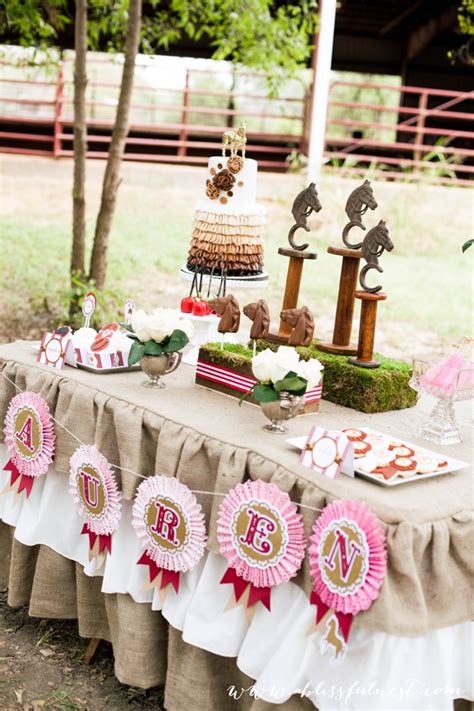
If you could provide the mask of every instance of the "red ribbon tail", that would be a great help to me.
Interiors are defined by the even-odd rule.
[[[270,604],[271,594],[271,587],[257,587],[251,584],[247,607],[251,607],[260,601],[270,612],[271,610]]]
[[[34,481],[34,477],[22,474],[21,476],[20,483],[18,489],[18,493],[21,493],[24,489],[27,499],[31,493],[33,487]]]
[[[343,636],[346,644],[348,641],[353,620],[353,614],[347,613],[336,612],[335,615],[338,621],[340,630]]]
[[[110,555],[112,551],[112,538],[111,534],[99,534],[99,554],[103,552],[105,550],[107,550]]]
[[[97,538],[97,534],[96,534],[90,530],[89,526],[85,523],[82,528],[81,535],[83,534],[87,534],[89,538],[89,548],[91,552],[95,544]]]
[[[137,565],[149,565],[149,580],[151,584],[158,575],[161,569],[145,551],[137,562]]]
[[[174,587],[176,593],[180,592],[179,591],[180,575],[179,571],[174,571],[170,570],[162,569],[162,578],[160,586],[160,590],[164,588],[170,584]]]
[[[324,603],[316,592],[313,590],[310,595],[310,604],[315,605],[316,607],[316,626],[320,622],[325,615],[328,610],[329,610],[329,606]]]
[[[5,472],[6,471],[10,473],[10,485],[12,488],[17,480],[21,475],[21,473],[18,469],[14,463],[12,459],[10,459],[3,468]]]
[[[229,567],[225,572],[219,584],[232,584],[234,588],[234,593],[236,601],[238,602],[244,593],[249,583],[239,576],[236,573],[235,569]]]

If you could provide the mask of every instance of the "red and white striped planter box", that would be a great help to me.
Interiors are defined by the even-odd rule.
[[[250,363],[239,366],[216,364],[208,359],[208,354],[201,349],[197,363],[195,383],[237,398],[248,392],[257,381],[252,374]],[[318,386],[307,391],[304,397],[304,407],[301,414],[318,412],[322,391],[322,381]],[[258,405],[251,395],[245,401]]]

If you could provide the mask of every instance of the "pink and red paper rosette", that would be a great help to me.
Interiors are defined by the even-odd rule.
[[[238,603],[247,592],[246,607],[250,608],[260,601],[269,611],[271,606],[271,592],[272,588],[291,579],[297,572],[301,565],[305,552],[305,538],[302,520],[296,506],[285,492],[281,491],[276,485],[258,480],[237,485],[224,499],[219,510],[217,525],[217,535],[221,553],[227,560],[229,566],[220,582],[233,585],[235,599]]]
[[[310,572],[314,582],[310,602],[316,606],[316,625],[320,622],[328,611],[333,611],[338,621],[341,633],[347,643],[354,615],[369,608],[378,596],[385,576],[387,563],[386,542],[385,535],[375,515],[367,508],[358,502],[338,500],[327,506],[315,523],[310,540],[309,552]]]
[[[161,590],[170,585],[179,593],[180,575],[194,568],[203,556],[207,539],[203,512],[194,495],[189,488],[173,477],[155,475],[144,480],[138,488],[132,512],[132,525],[145,550],[137,564],[149,566],[149,583],[158,586]]]
[[[85,522],[80,534],[89,535],[89,552],[95,556],[112,552],[112,535],[118,527],[121,515],[121,497],[113,471],[108,461],[97,449],[94,445],[80,445],[70,459],[70,476],[69,480],[70,488],[77,510]]]
[[[24,490],[27,498],[31,493],[35,478],[39,477],[45,474],[53,460],[56,438],[53,421],[46,401],[36,393],[27,391],[17,395],[10,401],[5,420],[4,429],[5,443],[11,457],[3,469],[10,473],[10,485],[12,489],[18,480],[17,494]]]

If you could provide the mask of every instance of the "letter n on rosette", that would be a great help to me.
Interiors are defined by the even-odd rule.
[[[53,421],[47,403],[42,397],[35,393],[27,391],[19,394],[11,399],[5,419],[4,428],[5,444],[10,454],[10,458],[3,469],[11,474],[6,491],[14,491],[16,496],[24,491],[27,499],[31,493],[35,479],[45,474],[53,459],[56,439]]]
[[[180,584],[180,576],[196,566],[204,554],[207,539],[203,512],[194,495],[188,487],[173,477],[155,475],[144,480],[138,487],[132,513],[132,524],[138,537],[143,545],[144,551],[137,564],[147,566],[149,582],[145,587],[158,589],[162,605],[172,587],[178,595]]]
[[[237,485],[224,499],[219,509],[217,528],[217,535],[221,554],[227,559],[229,565],[220,583],[233,585],[233,594],[226,609],[230,609],[238,604],[243,605],[248,623],[252,618],[259,601],[271,611],[271,591],[273,587],[288,581],[295,576],[301,565],[305,552],[305,539],[302,519],[290,497],[273,484],[257,480]]]
[[[88,535],[89,541],[89,560],[96,560],[96,570],[101,568],[106,559],[107,553],[112,554],[112,535],[118,527],[121,515],[121,497],[113,471],[108,461],[97,449],[94,445],[80,445],[70,459],[70,490],[79,513],[84,520],[84,524],[80,534]]]
[[[308,633],[320,632],[319,646],[321,654],[332,651],[331,664],[340,663],[345,656],[354,615],[369,608],[378,596],[385,576],[387,563],[386,540],[385,534],[375,515],[361,503],[349,500],[337,500],[326,507],[315,522],[310,540],[309,552],[310,572],[313,579],[313,586],[310,601],[316,608],[315,621]]]

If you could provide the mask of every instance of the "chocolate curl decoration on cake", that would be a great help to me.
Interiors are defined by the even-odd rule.
[[[281,320],[288,324],[293,329],[289,337],[288,345],[299,346],[307,346],[311,345],[314,335],[315,326],[312,312],[305,305],[301,308],[289,309],[281,311],[280,316]]]
[[[209,301],[209,305],[211,309],[221,316],[217,329],[219,333],[223,334],[228,333],[234,333],[238,332],[240,324],[240,307],[236,298],[232,294],[226,295],[228,296],[219,297]]]
[[[292,213],[296,223],[290,229],[288,235],[288,240],[292,248],[298,251],[303,251],[307,249],[310,244],[297,245],[294,240],[294,235],[297,230],[301,228],[308,232],[311,230],[306,221],[313,212],[319,212],[322,208],[314,182],[311,182],[309,186],[300,192],[296,197],[292,206]]]
[[[150,585],[154,585],[162,590],[171,584],[177,594],[179,592],[180,578],[180,572],[167,569],[156,564],[156,563],[145,551],[137,562],[138,565],[148,565],[149,569],[149,579]],[[156,579],[160,576],[160,580]]]

